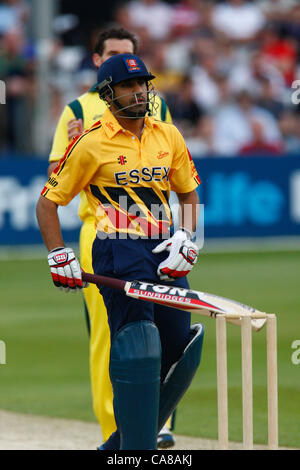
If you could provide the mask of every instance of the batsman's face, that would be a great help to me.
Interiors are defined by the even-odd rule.
[[[127,108],[133,112],[137,112],[146,111],[148,98],[147,95],[147,84],[144,78],[135,78],[128,80],[124,81],[114,86],[114,97],[121,104],[122,108]]]
[[[103,54],[101,56],[97,53],[93,54],[93,59],[94,63],[97,68],[101,66],[106,60],[115,55],[120,54],[134,54],[134,46],[132,42],[128,39],[118,39],[110,38],[105,41],[104,44]]]

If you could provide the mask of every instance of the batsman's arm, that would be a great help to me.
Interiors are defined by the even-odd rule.
[[[48,175],[48,177],[50,177],[52,173],[59,163],[59,161],[54,161],[56,162],[51,162],[48,167],[47,173]]]
[[[41,234],[44,242],[49,252],[55,248],[64,246],[57,210],[58,208],[57,204],[41,195],[38,201],[36,208],[36,214]]]
[[[199,213],[199,199],[197,191],[193,189],[193,191],[186,193],[176,193],[178,198],[179,204],[179,213],[178,215],[179,227],[182,227],[186,229],[191,233],[194,233],[196,230]]]
[[[82,289],[83,287],[87,287],[87,283],[82,281],[82,273],[80,265],[72,249],[64,246],[57,210],[57,204],[41,195],[38,201],[36,209],[37,218],[44,243],[49,251],[48,256],[48,262],[53,282],[56,287],[67,292],[75,292]]]

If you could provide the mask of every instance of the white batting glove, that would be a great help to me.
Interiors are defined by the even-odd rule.
[[[165,250],[170,252],[169,256],[158,266],[157,273],[161,280],[170,281],[184,276],[188,274],[196,263],[199,251],[198,247],[190,240],[191,234],[186,230],[181,228],[175,232],[175,233],[171,238],[160,243],[152,252],[156,254]]]
[[[84,282],[83,283],[81,273],[82,271],[79,263],[72,249],[65,247],[58,247],[49,252],[48,257],[48,262],[51,272],[52,279],[56,287],[67,292],[71,291],[75,293],[78,289],[80,290],[85,287],[89,284]]]

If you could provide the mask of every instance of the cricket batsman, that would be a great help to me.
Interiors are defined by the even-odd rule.
[[[107,102],[108,108],[98,122],[73,141],[41,193],[37,206],[37,216],[42,236],[49,251],[48,260],[54,284],[61,289],[83,289],[83,285],[80,266],[72,249],[64,246],[57,211],[58,205],[66,205],[83,189],[96,223],[97,233],[92,250],[93,272],[115,278],[143,280],[150,282],[161,282],[183,288],[189,288],[186,276],[197,262],[198,248],[192,241],[197,222],[198,197],[196,189],[200,181],[183,139],[176,127],[147,116],[153,103],[151,80],[155,78],[138,56],[131,54],[118,54],[101,64],[98,74],[98,90],[100,97]],[[107,312],[111,343],[109,370],[113,391],[113,403],[117,429],[102,446],[100,450],[156,449],[158,432],[177,405],[190,384],[200,362],[204,330],[202,324],[190,325],[190,312],[172,309],[159,304],[138,301],[108,287],[100,288]],[[169,232],[172,222],[168,200],[171,189],[176,193],[179,201],[181,226],[173,235]]]
[[[85,308],[90,334],[90,373],[94,412],[101,426],[103,438],[105,441],[116,428],[112,402],[113,397],[108,368],[110,349],[110,338],[107,320],[106,308],[96,286],[90,285],[84,292]],[[100,100],[95,84],[89,92],[84,94],[65,107],[58,123],[50,155],[49,176],[63,156],[70,142],[74,138],[90,127],[101,118],[107,108],[106,101]],[[100,33],[94,48],[93,61],[96,69],[108,58],[121,53],[136,53],[138,46],[137,40],[134,35],[122,28],[109,28]],[[80,259],[81,265],[86,272],[92,272],[92,245],[96,234],[94,217],[88,205],[84,191],[81,191],[80,196],[79,216],[83,223],[80,233]],[[170,112],[165,102],[156,95],[152,111],[154,116],[163,121],[171,122]],[[174,445],[174,437],[169,429],[171,425],[169,419],[168,426],[163,428],[158,437],[158,445],[165,448]]]

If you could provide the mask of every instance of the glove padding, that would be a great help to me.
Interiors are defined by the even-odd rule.
[[[67,292],[71,291],[75,293],[76,291],[88,286],[88,283],[82,281],[82,277],[81,275],[82,271],[79,263],[72,249],[65,247],[58,247],[49,252],[48,257],[48,263],[51,271],[51,275],[54,283],[56,287]]]
[[[197,260],[199,249],[189,238],[188,234],[185,230],[179,229],[175,233],[171,238],[160,243],[152,252],[156,254],[165,250],[169,251],[169,255],[158,267],[157,273],[161,280],[170,281],[174,280],[174,279],[183,277],[190,272]]]

